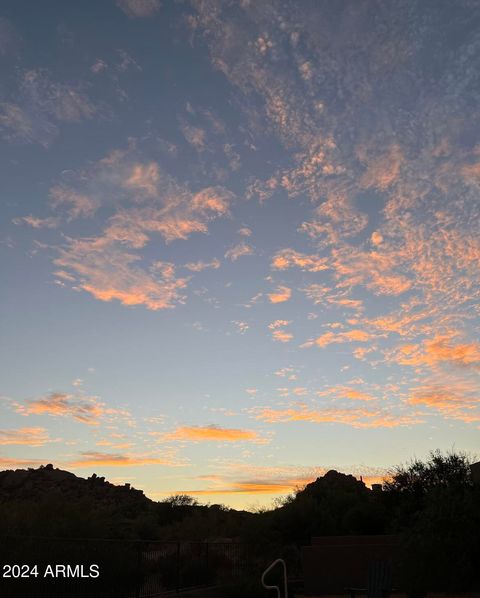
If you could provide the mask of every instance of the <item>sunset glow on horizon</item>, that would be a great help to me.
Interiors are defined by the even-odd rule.
[[[480,454],[480,143],[478,138],[480,109],[480,3],[470,0],[454,2],[329,1],[129,0],[38,3],[6,0],[0,9],[0,141],[2,149],[1,304],[0,470],[50,464],[86,477],[94,472],[116,483],[130,482],[156,501],[176,492],[238,508],[266,505],[334,468],[376,484],[392,467],[437,448]]]

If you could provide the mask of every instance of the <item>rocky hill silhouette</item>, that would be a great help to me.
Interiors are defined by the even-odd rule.
[[[318,478],[314,481],[306,485],[304,489],[297,493],[297,497],[303,495],[320,496],[324,493],[335,491],[343,491],[355,493],[362,495],[367,495],[372,491],[365,485],[363,481],[356,478],[353,475],[341,473],[335,470],[330,470],[322,476]]]
[[[158,502],[152,500],[145,496],[142,490],[134,489],[130,484],[116,485],[94,474],[86,479],[49,464],[36,468],[0,471],[0,535],[27,535],[68,537],[72,538],[157,539],[169,540],[182,539],[197,539],[238,538],[246,521],[251,519],[256,515],[245,511],[238,511],[219,505],[200,505],[194,498],[184,495],[176,495]]]
[[[79,477],[68,471],[54,468],[52,463],[35,469],[31,468],[27,469],[8,470],[0,472],[0,502],[11,500],[36,499],[43,500],[51,495],[60,493],[66,501],[85,499],[93,499],[99,503],[118,504],[135,504],[140,507],[154,503],[144,495],[142,490],[138,490],[127,484],[121,486],[115,485],[94,474],[86,479]]]

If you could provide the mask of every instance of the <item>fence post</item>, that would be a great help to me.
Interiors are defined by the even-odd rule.
[[[142,580],[142,572],[141,568],[142,562],[142,547],[141,543],[137,543],[137,577],[135,597],[140,598],[140,592]]]
[[[176,593],[179,593],[180,585],[180,542],[177,542],[176,566]]]
[[[209,543],[207,542],[205,543],[206,557],[206,585],[209,585],[210,583],[209,568]]]

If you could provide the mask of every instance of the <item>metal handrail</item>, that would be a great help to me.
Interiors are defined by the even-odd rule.
[[[272,585],[267,585],[265,582],[265,578],[266,574],[270,572],[278,563],[281,563],[283,567],[284,585],[284,598],[287,598],[288,596],[287,573],[285,560],[279,558],[274,561],[263,573],[261,577],[261,581],[262,585],[265,589],[277,589],[277,597],[281,598],[280,586]]]

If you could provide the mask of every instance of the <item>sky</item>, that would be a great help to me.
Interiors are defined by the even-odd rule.
[[[50,463],[85,477],[94,472],[115,483],[129,482],[157,501],[173,493],[188,493],[203,501],[247,509],[266,505],[332,468],[376,482],[397,464],[424,457],[435,448],[480,453],[480,199],[480,69],[480,1],[360,0],[325,1],[175,0],[36,1],[3,0],[0,9],[1,326],[0,359],[0,468],[7,469]]]

